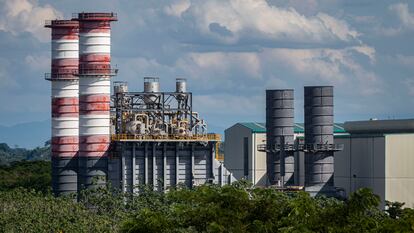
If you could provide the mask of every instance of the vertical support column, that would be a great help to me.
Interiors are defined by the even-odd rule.
[[[196,183],[195,176],[195,163],[194,159],[195,143],[192,143],[191,146],[191,179],[190,183],[191,187],[194,187],[195,181]]]
[[[176,182],[175,180],[176,187],[179,183],[179,143],[176,143],[175,152],[175,156],[176,172]]]
[[[132,159],[131,157],[132,162],[131,166],[132,172],[132,178],[131,182],[132,186],[132,192],[135,193],[136,191],[137,182],[138,178],[136,172],[136,143],[133,143],[132,148]]]
[[[211,167],[209,179],[212,179],[213,183],[215,179],[215,173],[216,169],[215,165],[216,163],[214,162],[216,157],[216,153],[217,155],[218,151],[216,151],[216,143],[219,143],[217,142],[209,142],[210,148],[210,156],[209,161],[211,165]]]
[[[219,185],[222,186],[224,185],[224,174],[223,173],[224,171],[222,163],[219,169],[220,175],[219,176],[220,178]]]
[[[147,185],[148,185],[148,169],[149,171],[148,166],[148,142],[145,143],[144,154],[144,163],[145,163],[144,168],[145,172],[144,170],[144,184]]]
[[[70,20],[53,20],[46,22],[45,27],[51,28],[51,35],[52,39],[51,48],[51,74],[45,74],[45,79],[51,81],[51,93],[52,127],[51,134],[52,186],[53,192],[56,196],[77,193],[78,165],[78,149],[79,151],[78,136],[79,107],[78,100],[78,77],[74,75],[78,72],[78,62],[79,22]]]
[[[163,143],[163,191],[167,190],[167,143],[165,143],[167,142]]]
[[[80,184],[81,188],[93,188],[96,184],[98,188],[106,184],[108,162],[108,153],[110,142],[110,78],[117,72],[111,69],[110,42],[111,21],[117,21],[117,16],[113,13],[79,13],[76,20],[79,21],[80,34],[79,41],[79,101],[80,108],[79,127],[79,160]]]
[[[126,192],[126,174],[125,153],[121,153],[121,178],[122,188],[122,192]]]
[[[156,144],[154,141],[152,148],[152,156],[153,160],[152,161],[152,180],[153,190],[156,190],[158,188],[157,179],[156,180],[157,176],[156,161]]]

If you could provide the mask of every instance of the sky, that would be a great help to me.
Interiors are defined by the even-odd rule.
[[[414,1],[366,0],[201,0],[150,1],[53,0],[0,0],[0,125],[10,126],[16,124],[50,119],[50,83],[44,80],[44,73],[50,72],[50,29],[44,28],[44,21],[50,19],[69,19],[75,12],[117,12],[119,21],[112,24],[112,64],[119,69],[119,74],[113,81],[128,81],[130,90],[141,91],[143,87],[143,76],[159,76],[162,91],[173,91],[176,77],[187,78],[189,90],[193,92],[194,109],[200,113],[213,130],[220,131],[238,122],[265,122],[265,89],[295,88],[295,112],[296,122],[303,122],[303,85],[335,85],[335,121],[342,122],[350,120],[414,118]]]

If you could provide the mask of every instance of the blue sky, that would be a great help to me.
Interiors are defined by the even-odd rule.
[[[73,12],[90,11],[112,11],[118,13],[119,21],[113,24],[112,45],[112,60],[119,68],[119,76],[113,80],[128,80],[131,90],[141,90],[144,76],[160,76],[162,90],[169,91],[174,89],[175,77],[188,78],[188,85],[194,96],[195,107],[215,130],[221,130],[239,121],[264,121],[265,112],[264,95],[265,88],[294,88],[296,92],[296,122],[303,121],[303,85],[334,85],[336,94],[335,101],[336,122],[374,118],[414,118],[414,4],[410,1],[348,0],[233,0],[192,1],[188,0],[166,1],[123,1],[77,0],[67,1],[25,0],[0,0],[0,125],[11,125],[24,122],[48,120],[50,115],[50,83],[43,79],[43,74],[50,71],[50,31],[42,27],[45,19],[70,18]]]

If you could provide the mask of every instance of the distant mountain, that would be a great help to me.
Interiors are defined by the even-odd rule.
[[[50,139],[51,132],[50,125],[50,120],[44,120],[46,121],[35,122],[31,122],[19,124],[12,126],[0,126],[0,143],[6,143],[12,147],[19,146],[17,147],[30,149],[40,146],[38,147],[44,146],[44,143]]]

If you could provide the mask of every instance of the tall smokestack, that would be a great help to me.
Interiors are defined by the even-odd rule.
[[[110,143],[110,78],[116,74],[116,70],[111,69],[110,42],[111,21],[117,21],[117,16],[113,13],[79,13],[77,16],[80,31],[79,44],[79,104],[80,110],[79,117],[79,188],[91,188],[93,183],[95,183],[100,186],[105,184],[107,175],[108,159],[108,151]]]
[[[335,195],[333,175],[334,173],[334,144],[333,127],[334,121],[333,110],[334,106],[333,101],[333,86],[309,86],[304,88],[305,106],[305,143],[308,148],[311,148],[305,154],[305,190],[315,195],[320,194]]]
[[[78,78],[76,75],[78,68],[78,52],[79,30],[77,21],[65,20],[46,21],[45,27],[51,28],[52,43],[51,50],[52,50],[51,57],[51,73],[45,75],[46,79],[51,81],[52,129],[51,136],[52,164],[52,188],[55,195],[63,195],[77,192],[78,146],[78,121],[79,117],[78,96]]]
[[[282,186],[294,184],[294,156],[293,152],[294,136],[294,91],[291,89],[286,89],[284,90],[266,90],[266,112],[267,150],[268,148],[267,157],[267,174],[270,185],[275,185],[279,184]]]

